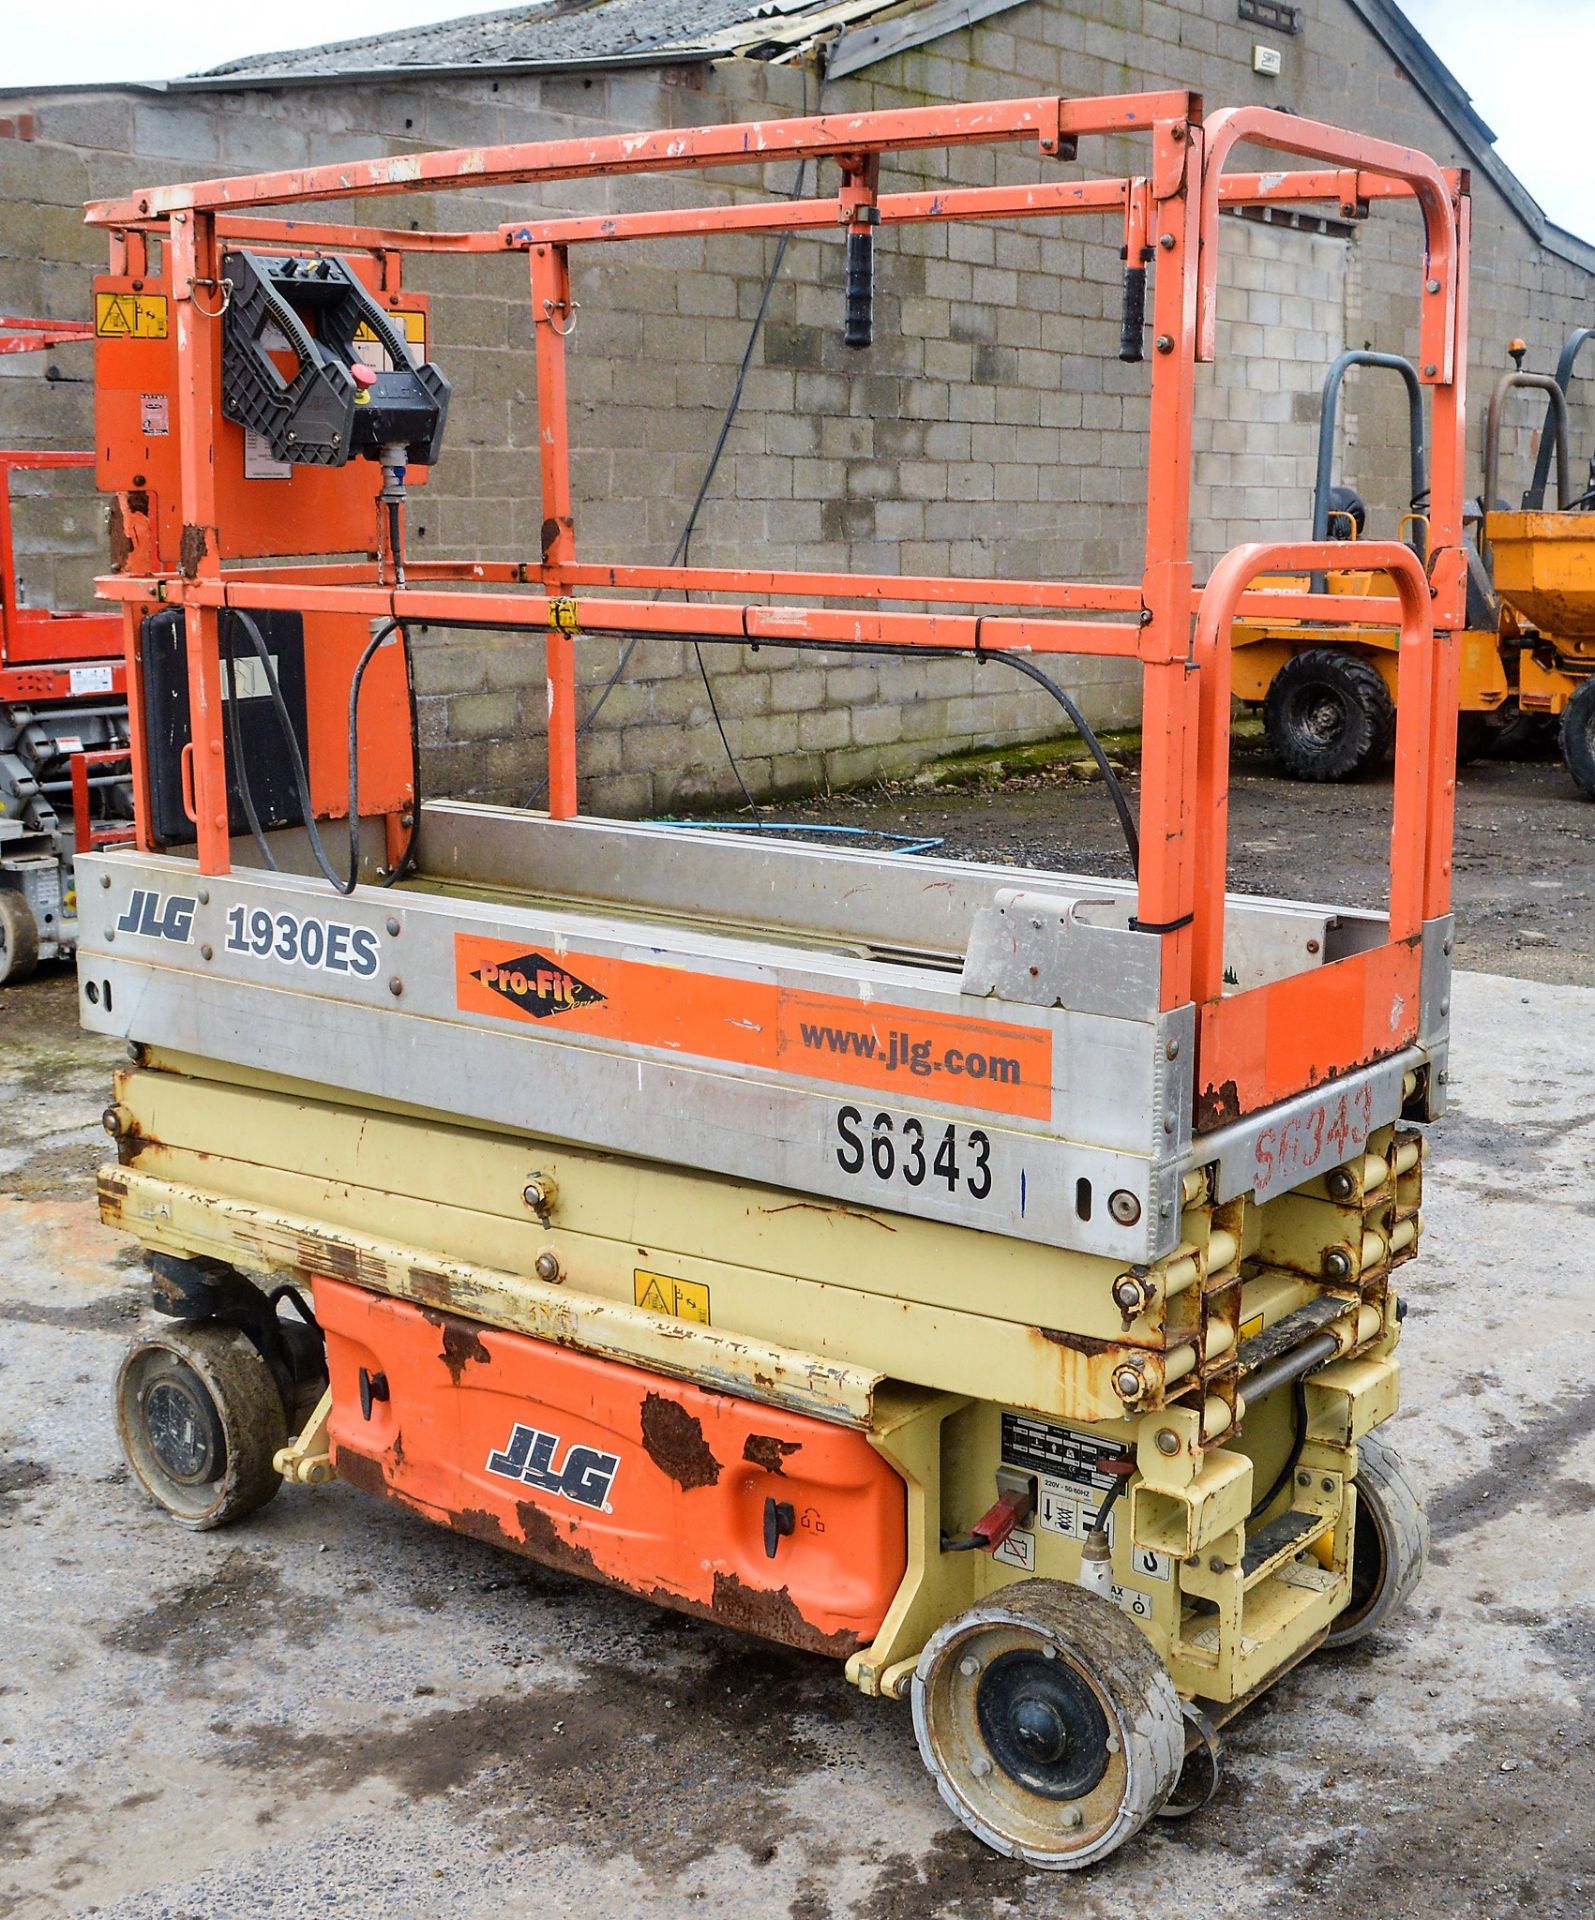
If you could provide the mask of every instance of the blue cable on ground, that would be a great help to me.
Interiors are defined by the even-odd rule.
[[[814,836],[864,837],[894,842],[891,851],[907,855],[929,852],[945,845],[943,837],[922,837],[854,826],[843,825],[771,822],[759,816],[747,821],[710,821],[666,818],[649,820],[643,824],[657,824],[708,831],[767,832]]]

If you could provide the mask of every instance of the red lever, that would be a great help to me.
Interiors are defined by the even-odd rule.
[[[349,367],[350,377],[358,388],[368,389],[376,384],[378,377],[376,370],[362,362],[356,362]]]
[[[1028,1515],[1030,1504],[1028,1493],[1015,1489],[1003,1493],[998,1500],[972,1528],[970,1532],[984,1542],[987,1551],[996,1551]]]

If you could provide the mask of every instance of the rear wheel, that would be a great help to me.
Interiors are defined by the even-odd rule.
[[[1100,1860],[1129,1840],[1166,1801],[1181,1772],[1185,1744],[1181,1704],[1162,1662],[1140,1630],[1108,1600],[1079,1587],[1045,1579],[1015,1583],[942,1626],[920,1655],[912,1690],[913,1721],[922,1756],[948,1806],[987,1846],[1045,1869],[1079,1869]]]
[[[1479,711],[1465,711],[1459,714],[1456,757],[1458,766],[1466,765],[1479,758],[1490,749],[1499,731],[1499,722],[1493,714]]]
[[[1354,1484],[1357,1497],[1354,1526],[1351,1592],[1347,1605],[1332,1626],[1324,1644],[1333,1648],[1348,1646],[1387,1623],[1418,1585],[1426,1565],[1430,1533],[1420,1492],[1394,1448],[1370,1434],[1358,1442],[1359,1470]]]
[[[1595,799],[1595,678],[1590,678],[1578,688],[1563,713],[1560,734],[1562,756],[1574,781],[1586,798]]]
[[[28,978],[35,970],[39,956],[39,929],[35,915],[23,894],[11,888],[0,888],[0,984],[19,982]]]
[[[135,1342],[124,1359],[116,1384],[117,1428],[126,1460],[143,1489],[182,1526],[201,1531],[221,1526],[265,1505],[282,1485],[273,1457],[287,1441],[287,1421],[278,1384],[258,1350],[241,1330],[216,1322],[183,1324]]]
[[[1381,675],[1369,661],[1355,654],[1331,648],[1314,648],[1292,656],[1272,679],[1264,703],[1265,732],[1271,749],[1287,772],[1295,778],[1323,782],[1351,780],[1373,768],[1389,754],[1395,735],[1395,705]]]

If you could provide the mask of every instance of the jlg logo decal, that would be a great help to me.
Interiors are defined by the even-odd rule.
[[[128,907],[116,923],[116,931],[180,943],[189,943],[197,901],[192,897],[162,894],[143,889],[134,889]]]
[[[510,1002],[521,1011],[539,1019],[602,1002],[606,996],[542,954],[533,952],[502,962],[486,962],[470,976]]]
[[[619,1466],[619,1457],[587,1446],[569,1446],[562,1465],[555,1460],[561,1444],[557,1435],[516,1423],[505,1447],[489,1454],[486,1465],[489,1473],[561,1496],[586,1507],[607,1511],[609,1495]]]

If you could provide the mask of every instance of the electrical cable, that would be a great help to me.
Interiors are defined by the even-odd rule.
[[[667,566],[686,565],[695,528],[739,412],[754,353],[792,237],[791,230],[785,230],[779,235],[735,380],[709,460]],[[752,813],[758,818],[758,807],[747,786],[730,744],[698,640],[692,641],[693,650],[719,736],[737,783]],[[645,635],[639,634],[630,637],[613,671],[576,728],[578,741],[590,731]],[[807,69],[803,69],[803,114],[820,111],[827,77],[823,67],[812,110],[807,99]],[[795,173],[790,198],[800,198],[807,180],[808,160],[805,156]],[[546,776],[524,804],[534,806],[547,791],[548,780]]]
[[[269,871],[278,872],[280,868],[265,836],[253,798],[243,746],[236,676],[236,660],[233,645],[234,610],[227,609],[223,620],[219,623],[222,654],[226,675],[226,702],[229,742],[232,752],[234,778],[248,826],[263,860]]]
[[[785,833],[806,837],[826,836],[882,839],[893,843],[892,851],[908,855],[932,851],[944,845],[945,841],[942,836],[925,837],[841,824],[796,822],[792,823],[773,822],[761,816],[751,821],[709,821],[694,819],[654,818],[643,823],[706,831]]]
[[[351,680],[348,719],[349,773],[349,836],[350,866],[347,878],[335,872],[316,826],[312,797],[298,738],[284,700],[270,653],[254,619],[242,609],[225,610],[243,625],[260,663],[290,761],[297,796],[313,857],[326,880],[342,895],[352,894],[359,883],[358,742],[358,702],[366,669],[384,642],[396,631],[400,634],[405,663],[411,727],[413,793],[410,830],[404,853],[380,884],[391,887],[411,869],[419,822],[419,730],[412,658],[407,627],[396,618],[387,621],[373,636],[362,653]],[[230,722],[240,793],[256,844],[272,871],[279,870],[264,836],[249,790],[242,754],[235,701],[231,702]],[[231,674],[231,645],[227,654]]]
[[[976,658],[981,661],[995,659],[1030,678],[1045,689],[1062,707],[1081,736],[1103,776],[1122,829],[1133,872],[1139,877],[1140,849],[1138,830],[1119,779],[1094,731],[1072,698],[1044,672],[1025,656],[1007,652],[992,654],[977,649]]]

